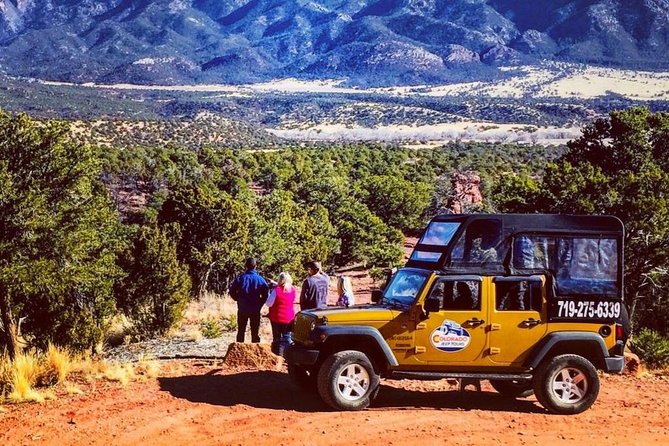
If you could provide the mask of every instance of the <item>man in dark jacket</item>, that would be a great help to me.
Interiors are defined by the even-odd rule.
[[[246,327],[250,320],[251,336],[252,343],[259,343],[260,310],[267,299],[269,287],[266,281],[256,270],[256,260],[253,258],[248,258],[245,263],[246,271],[235,279],[229,287],[229,292],[233,299],[237,302],[238,308],[237,321],[238,323],[237,342],[244,342]]]
[[[306,264],[308,276],[304,281],[301,288],[300,299],[300,304],[301,310],[326,308],[327,304],[329,277],[321,271],[321,266],[319,262],[311,261]]]

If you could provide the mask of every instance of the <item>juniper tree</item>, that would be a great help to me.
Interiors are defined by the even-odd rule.
[[[118,218],[111,205],[107,191],[101,181],[98,158],[94,149],[68,140],[69,127],[65,123],[52,121],[42,123],[32,120],[25,115],[11,116],[0,111],[0,314],[3,330],[2,342],[12,357],[16,352],[16,331],[18,317],[23,319],[22,332],[32,344],[43,347],[49,342],[81,349],[91,347],[100,339],[105,323],[114,310],[112,285],[119,272],[115,264],[115,255],[118,245]]]

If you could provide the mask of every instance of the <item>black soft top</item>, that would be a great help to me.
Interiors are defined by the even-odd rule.
[[[448,274],[480,274],[511,275],[545,274],[555,279],[559,289],[570,295],[591,294],[622,296],[624,225],[618,218],[612,216],[551,214],[453,214],[434,217],[423,233],[406,266],[442,271]]]

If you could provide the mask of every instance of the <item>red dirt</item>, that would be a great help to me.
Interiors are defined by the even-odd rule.
[[[182,444],[211,445],[330,445],[370,444],[379,445],[424,445],[518,444],[525,445],[586,444],[663,445],[669,445],[669,379],[665,377],[603,376],[600,397],[590,410],[575,416],[548,415],[533,398],[515,401],[501,397],[484,381],[482,393],[471,390],[461,393],[446,381],[382,381],[380,393],[372,408],[362,412],[349,413],[328,411],[316,394],[300,391],[290,383],[286,373],[280,371],[235,369],[211,364],[173,361],[164,363],[160,377],[144,383],[132,383],[125,389],[118,384],[100,382],[84,387],[85,394],[76,396],[60,395],[58,399],[41,404],[9,405],[0,414],[0,445],[178,445]]]

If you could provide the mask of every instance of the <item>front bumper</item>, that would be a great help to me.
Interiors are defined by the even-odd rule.
[[[315,350],[308,349],[298,344],[294,344],[287,347],[284,351],[284,357],[288,363],[295,365],[307,365],[309,366],[314,364],[318,361],[319,351]]]

